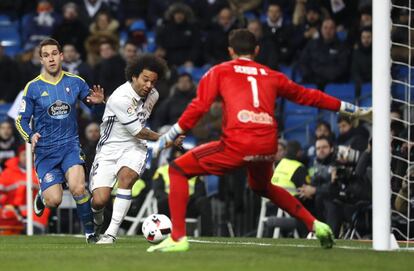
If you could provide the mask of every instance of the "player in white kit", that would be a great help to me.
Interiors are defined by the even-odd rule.
[[[100,130],[100,139],[97,146],[97,150],[90,174],[90,189],[92,193],[92,209],[94,213],[94,222],[99,229],[103,222],[103,209],[110,199],[112,189],[118,180],[118,189],[113,205],[113,211],[111,221],[109,226],[98,242],[98,244],[111,244],[115,242],[117,233],[121,224],[131,205],[131,189],[135,182],[142,175],[146,162],[147,151],[146,140],[156,141],[161,135],[145,127],[145,123],[158,99],[159,95],[154,86],[158,78],[164,74],[167,68],[163,60],[151,55],[145,55],[127,65],[126,72],[127,82],[117,88],[110,97],[107,102]]]

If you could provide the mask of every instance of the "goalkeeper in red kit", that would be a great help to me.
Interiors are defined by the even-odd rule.
[[[232,60],[214,66],[200,80],[197,92],[197,97],[193,99],[181,116],[176,124],[171,127],[169,131],[160,137],[153,148],[153,155],[157,155],[160,150],[169,142],[173,142],[176,137],[192,129],[200,118],[209,110],[211,104],[219,97],[223,103],[223,114],[222,135],[220,140],[198,146],[172,162],[169,167],[170,187],[169,201],[171,217],[173,226],[171,236],[159,244],[148,248],[148,252],[159,251],[163,252],[184,251],[189,250],[189,243],[186,236],[185,220],[188,197],[188,179],[194,176],[211,174],[221,175],[235,168],[246,167],[248,172],[248,183],[251,189],[260,196],[268,198],[275,204],[286,211],[292,216],[304,222],[309,231],[314,231],[323,248],[331,248],[334,244],[332,231],[329,226],[317,220],[299,201],[283,188],[273,185],[271,181],[273,170],[273,164],[277,150],[277,124],[274,117],[276,98],[282,97],[302,105],[314,106],[318,108],[341,112],[358,118],[367,116],[371,113],[370,109],[360,108],[348,103],[341,101],[318,90],[305,88],[291,81],[284,75],[258,63],[253,60],[259,49],[254,35],[246,29],[240,29],[229,32],[229,52]]]

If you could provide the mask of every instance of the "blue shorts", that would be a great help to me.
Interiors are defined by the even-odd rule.
[[[85,163],[82,157],[81,152],[79,145],[73,144],[68,144],[70,145],[51,151],[49,150],[45,152],[40,150],[36,151],[35,158],[35,167],[40,183],[40,187],[41,191],[44,191],[51,186],[57,184],[61,184],[67,181],[65,179],[65,174],[67,170],[71,167],[75,165],[82,165]]]

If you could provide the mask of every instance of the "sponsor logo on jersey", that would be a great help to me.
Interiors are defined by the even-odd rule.
[[[234,67],[234,71],[237,73],[239,73],[251,75],[258,75],[258,72],[256,67],[254,67],[244,66],[236,65],[232,67]]]
[[[23,112],[21,113],[25,112],[26,108],[26,102],[23,98],[20,105],[20,107],[19,112]]]
[[[47,91],[43,91],[41,95],[41,97],[49,96]]]
[[[53,104],[49,106],[48,111],[49,116],[55,119],[63,119],[67,117],[71,111],[71,106],[68,104],[60,100],[58,100],[53,103]]]
[[[264,112],[258,113],[247,110],[240,110],[237,116],[239,121],[243,123],[252,122],[252,123],[263,124],[267,124],[272,125],[273,123],[273,118],[268,114]]]
[[[53,181],[55,180],[53,179],[55,179],[53,174],[51,173],[46,173],[46,174],[43,179],[43,180],[45,183],[49,183]]]

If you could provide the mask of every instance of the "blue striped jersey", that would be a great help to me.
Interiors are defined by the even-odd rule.
[[[25,141],[29,141],[32,135],[37,132],[41,135],[36,147],[37,151],[46,151],[55,148],[61,147],[71,143],[79,144],[79,140],[77,120],[76,104],[78,100],[84,100],[89,94],[89,87],[84,79],[76,75],[62,71],[61,75],[56,83],[45,80],[41,74],[27,84],[24,90],[23,97],[16,122],[16,126],[19,132]],[[33,130],[29,124],[33,116]]]

